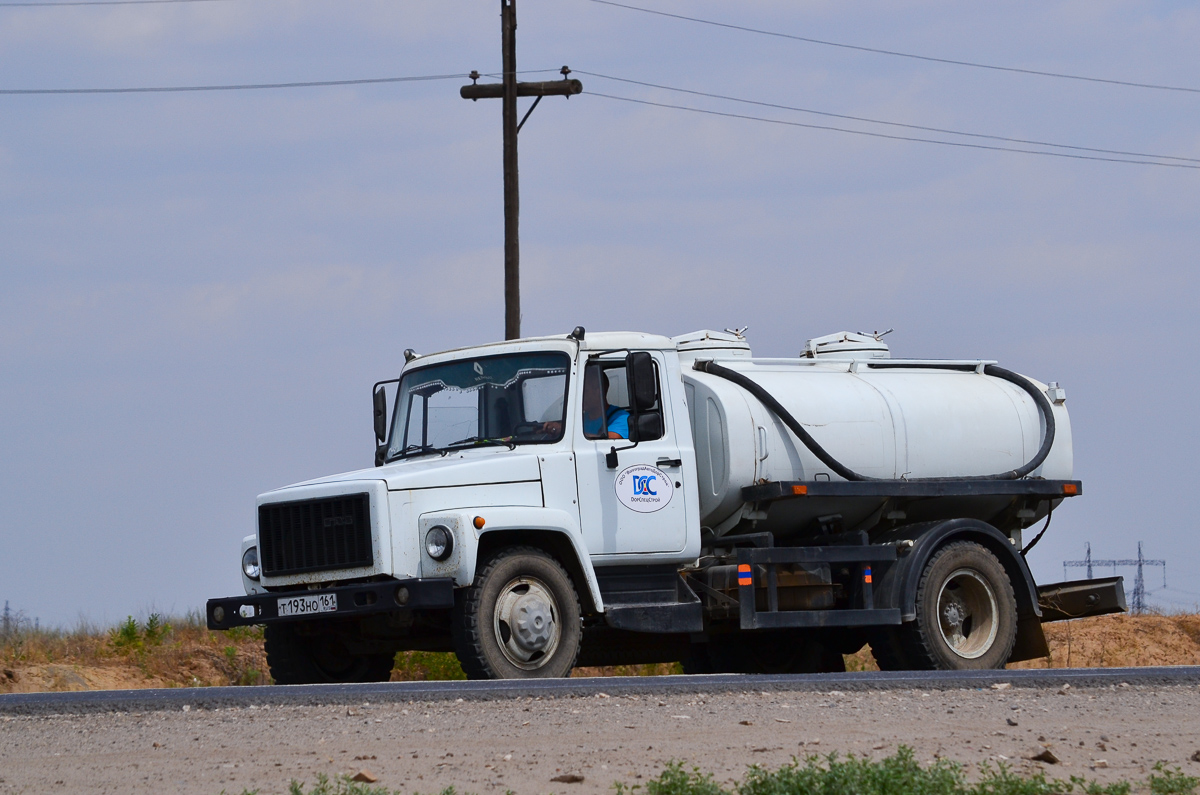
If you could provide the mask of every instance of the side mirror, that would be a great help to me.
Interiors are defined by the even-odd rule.
[[[655,410],[638,415],[630,427],[630,442],[651,441],[661,438],[663,434],[663,422],[661,413]]]
[[[381,443],[385,441],[387,432],[387,422],[386,389],[381,385],[377,385],[373,394],[374,428],[377,443]]]
[[[632,442],[649,441],[661,438],[663,421],[660,409],[654,409],[659,401],[658,388],[653,359],[648,352],[631,352],[626,360],[626,376],[630,400],[630,415],[629,435]]]
[[[658,391],[654,365],[652,356],[646,352],[634,352],[629,354],[626,361],[626,373],[629,392],[631,413],[636,414],[653,409],[658,400]]]

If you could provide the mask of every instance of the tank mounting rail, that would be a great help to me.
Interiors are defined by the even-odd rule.
[[[876,609],[874,602],[871,564],[895,561],[898,553],[894,546],[827,546],[813,547],[742,548],[737,550],[740,614],[741,629],[769,629],[807,627],[897,625],[902,621],[901,610],[893,608]],[[776,566],[780,564],[816,563],[853,564],[857,570],[853,579],[856,583],[852,609],[779,610],[777,575]],[[754,581],[756,577],[766,578],[767,611],[757,611]]]
[[[1021,496],[1045,499],[1057,499],[1082,494],[1082,482],[1077,480],[1054,480],[1032,479],[1006,480],[923,480],[915,481],[893,480],[871,481],[775,481],[744,487],[740,493],[745,502],[762,503],[785,499],[812,497],[924,498],[963,496]]]

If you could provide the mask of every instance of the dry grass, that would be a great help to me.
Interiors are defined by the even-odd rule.
[[[225,632],[210,632],[197,615],[165,621],[152,616],[142,623],[131,619],[108,631],[86,626],[67,631],[22,629],[0,638],[0,693],[130,688],[268,684],[261,628],[246,628]],[[1200,615],[1116,615],[1046,625],[1051,657],[1017,664],[1013,668],[1105,667],[1200,664]],[[392,681],[462,679],[464,674],[452,654],[405,652],[397,655]],[[575,676],[663,675],[682,673],[678,663],[577,669]],[[846,657],[848,670],[876,670],[868,649]]]
[[[168,621],[152,614],[144,623],[130,618],[119,626],[103,631],[84,624],[72,630],[32,630],[24,626],[0,641],[0,692],[29,692],[94,689],[264,684],[269,682],[260,628],[244,628],[222,633],[208,631],[198,614]]]

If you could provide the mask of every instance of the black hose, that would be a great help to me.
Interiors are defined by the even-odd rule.
[[[781,420],[819,460],[842,478],[852,481],[885,481],[890,479],[866,476],[849,469],[832,457],[768,391],[748,377],[710,361],[696,361],[693,369],[725,379],[740,386],[752,394]],[[1045,434],[1038,452],[1021,467],[999,474],[979,476],[914,478],[909,481],[978,480],[1014,480],[1023,477],[1041,465],[1050,452],[1055,434],[1055,423],[1050,402],[1030,381],[1009,370],[993,365],[985,365],[984,374],[1005,380],[1018,386],[1033,398],[1045,422]],[[868,366],[877,369],[891,368],[966,369],[974,370],[975,366],[940,365],[932,363],[910,364],[898,362],[870,362]]]
[[[1030,543],[1019,551],[1023,558],[1041,539],[1047,531],[1051,521],[1054,507],[1051,501],[1044,526],[1034,539]]]

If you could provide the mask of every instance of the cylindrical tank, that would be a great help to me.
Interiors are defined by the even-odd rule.
[[[702,524],[722,535],[748,519],[756,521],[756,529],[781,533],[812,524],[804,510],[837,513],[846,530],[866,522],[882,503],[866,501],[776,506],[765,516],[753,515],[741,499],[741,488],[766,481],[841,480],[749,392],[725,379],[690,369],[696,359],[711,359],[754,380],[778,400],[833,458],[855,472],[872,478],[895,479],[980,476],[1012,470],[1032,459],[1041,445],[1045,426],[1036,402],[1017,385],[982,373],[982,364],[887,359],[886,347],[877,341],[864,345],[861,356],[840,334],[836,351],[822,355],[815,339],[808,344],[809,357],[787,360],[752,359],[746,343],[739,346],[710,332],[704,339],[692,334],[678,340],[697,459]],[[1060,398],[1051,403],[1057,430],[1049,456],[1028,476],[1068,480],[1073,473],[1071,433],[1066,407]],[[1047,386],[1031,380],[1038,390]]]

